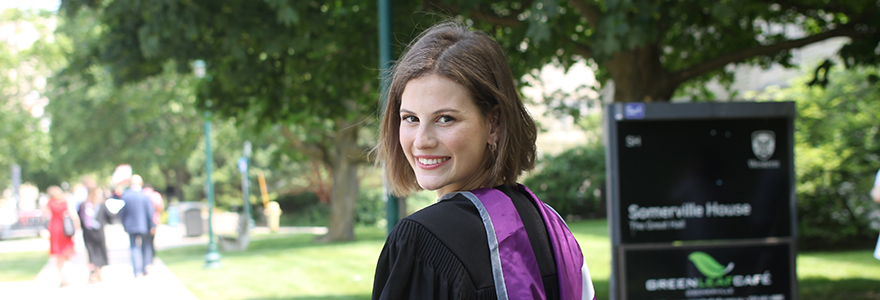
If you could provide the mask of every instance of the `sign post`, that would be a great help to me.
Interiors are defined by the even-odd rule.
[[[795,198],[793,160],[793,135],[794,103],[790,102],[739,103],[690,103],[686,104],[620,103],[607,106],[605,114],[609,202],[609,225],[612,243],[611,299],[702,299],[706,298],[737,299],[797,299]]]

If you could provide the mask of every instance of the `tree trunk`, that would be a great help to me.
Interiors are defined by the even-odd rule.
[[[188,171],[184,168],[180,168],[175,171],[175,175],[176,183],[174,187],[175,195],[180,202],[187,201],[184,194],[182,187],[189,182],[191,177]]]
[[[355,239],[354,230],[355,208],[359,186],[357,175],[358,167],[362,160],[357,152],[361,150],[357,146],[357,126],[344,121],[337,121],[337,128],[341,128],[334,140],[335,142],[331,170],[333,180],[332,189],[331,209],[327,234],[318,238],[318,241],[327,242],[350,241]]]
[[[631,50],[615,53],[612,59],[605,63],[615,84],[614,97],[614,102],[668,102],[680,83],[673,79],[671,74],[663,67],[660,61],[660,50],[655,46],[648,45]]]

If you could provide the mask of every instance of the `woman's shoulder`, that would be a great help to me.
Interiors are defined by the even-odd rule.
[[[486,230],[483,226],[482,220],[473,204],[465,197],[461,195],[446,199],[420,210],[401,220],[389,236],[389,242],[399,247],[412,247],[424,262],[434,264],[437,268],[446,269],[456,265],[453,269],[463,268],[476,288],[491,287],[493,283],[492,279]]]
[[[475,221],[477,225],[481,224],[479,213],[471,202],[465,197],[459,194],[451,198],[442,200],[436,203],[422,209],[405,218],[411,221],[418,223],[427,228],[431,229],[438,226],[446,227],[451,223],[459,223],[464,222],[471,225]]]

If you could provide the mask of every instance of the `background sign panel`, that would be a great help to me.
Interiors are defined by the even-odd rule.
[[[627,299],[764,299],[781,300],[794,299],[792,293],[792,247],[789,243],[771,245],[695,247],[681,247],[662,249],[623,250],[624,263],[628,271],[624,280]]]
[[[623,243],[644,243],[715,239],[743,239],[791,236],[791,217],[789,203],[791,192],[789,177],[791,145],[787,137],[789,120],[782,118],[753,119],[626,121],[618,122],[619,183],[619,211],[617,216]]]

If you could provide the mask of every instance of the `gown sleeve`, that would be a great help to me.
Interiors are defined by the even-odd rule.
[[[460,277],[464,271],[460,264],[443,263],[452,253],[427,230],[416,222],[404,219],[391,232],[379,257],[374,280],[372,299],[454,299],[459,298],[462,287]]]

